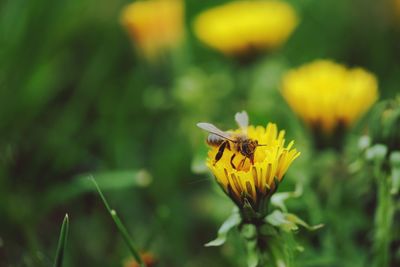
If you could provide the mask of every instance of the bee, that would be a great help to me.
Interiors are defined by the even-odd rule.
[[[248,115],[246,111],[242,111],[235,114],[235,119],[241,130],[241,133],[235,133],[223,131],[218,128],[210,123],[201,122],[197,124],[198,127],[210,133],[209,134],[206,141],[209,146],[218,147],[218,151],[215,157],[214,166],[222,157],[225,149],[236,152],[231,156],[230,163],[233,168],[237,169],[233,162],[234,158],[235,158],[237,153],[239,153],[245,157],[238,165],[239,169],[243,168],[245,162],[247,158],[250,160],[251,164],[254,164],[254,155],[255,151],[258,146],[265,146],[258,144],[257,140],[250,139],[247,135],[247,129],[249,121]]]

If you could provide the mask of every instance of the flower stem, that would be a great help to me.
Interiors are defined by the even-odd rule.
[[[272,267],[279,267],[283,266],[288,267],[292,267],[293,259],[293,255],[294,241],[293,236],[289,233],[278,231],[268,224],[262,225],[255,225],[256,229],[255,243],[253,255],[257,253],[258,261],[257,267],[269,266]]]
[[[377,196],[377,208],[375,214],[375,222],[374,245],[374,267],[388,267],[390,263],[390,247],[392,231],[392,225],[394,213],[394,204],[392,196],[390,193],[390,180],[388,176],[381,170],[381,166],[375,166],[375,176],[377,180],[377,185],[378,189]]]

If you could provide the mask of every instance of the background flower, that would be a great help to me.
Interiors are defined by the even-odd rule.
[[[276,48],[283,44],[291,34],[297,25],[297,16],[295,10],[287,3],[279,1],[234,1],[223,5],[209,9],[200,14],[195,20],[194,25],[194,30],[196,35],[202,42],[215,49],[223,53],[230,55],[246,54],[250,52],[266,50]]]
[[[151,0],[147,1],[137,1],[126,6],[123,10],[121,16],[121,22],[124,25],[133,41],[148,59],[153,60],[162,53],[176,47],[181,43],[184,31],[183,27],[184,11],[184,5],[182,0]]]
[[[376,77],[371,73],[361,68],[356,68],[350,69],[344,66],[328,60],[318,60],[290,71],[283,77],[282,94],[289,105],[295,113],[299,116],[310,126],[316,128],[322,128],[323,132],[328,133],[332,133],[336,128],[341,126],[348,127],[354,123],[357,118],[367,111],[370,107],[378,98],[378,86]]]

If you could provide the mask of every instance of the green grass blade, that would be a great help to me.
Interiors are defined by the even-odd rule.
[[[68,233],[69,227],[69,219],[68,214],[66,214],[63,221],[61,228],[60,233],[58,244],[55,261],[54,263],[54,267],[61,267],[63,263],[65,247],[66,247]]]
[[[100,196],[102,200],[104,205],[110,214],[118,230],[123,238],[135,260],[138,262],[141,267],[145,267],[144,263],[136,249],[126,227],[125,227],[117,214],[115,210],[111,209],[111,208],[104,195],[103,194],[94,177],[90,177],[90,179],[96,187],[97,191]]]

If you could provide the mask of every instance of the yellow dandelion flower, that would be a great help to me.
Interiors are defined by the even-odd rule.
[[[328,60],[319,60],[305,65],[297,69],[289,71],[283,78],[282,91],[283,96],[291,108],[311,127],[319,130],[328,135],[333,133],[340,128],[346,128],[353,124],[361,115],[367,111],[370,107],[378,98],[378,85],[376,77],[371,73],[361,68],[356,68],[350,69],[344,66]]]
[[[210,9],[202,13],[195,19],[194,26],[194,32],[201,41],[207,45],[227,55],[238,55],[245,54],[253,50],[257,51],[279,47],[287,40],[297,25],[298,21],[295,11],[289,4],[279,1],[235,1]]]
[[[184,31],[183,26],[183,18],[184,8],[182,0],[151,0],[147,1],[138,1],[128,5],[122,10],[121,19],[121,23],[124,25],[133,41],[139,48],[146,58],[153,60],[159,56],[164,51],[177,47],[182,39]]]
[[[267,127],[259,126],[249,126],[245,129],[247,133],[246,137],[259,143],[254,152],[254,162],[252,163],[250,159],[234,149],[235,143],[228,140],[231,149],[225,149],[220,159],[216,161],[216,156],[221,146],[211,146],[208,154],[207,165],[214,175],[216,180],[228,196],[242,209],[245,203],[249,203],[254,211],[261,212],[266,199],[276,190],[277,185],[283,178],[290,165],[300,154],[297,150],[293,148],[294,142],[293,140],[285,147],[285,130],[278,131],[277,125],[273,123],[268,123]],[[234,140],[236,136],[243,136],[243,128],[237,130],[228,132]],[[233,155],[235,155],[233,162],[232,159]]]

